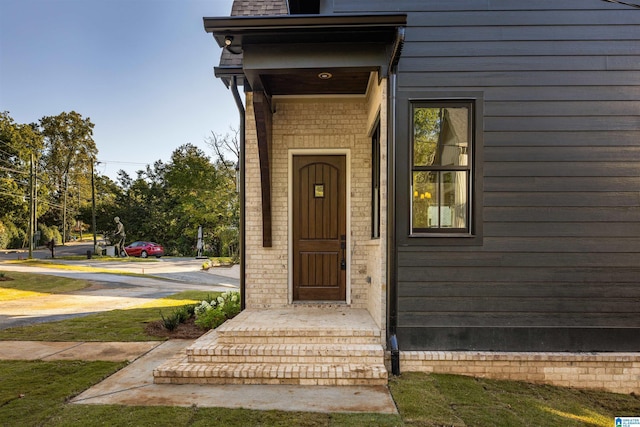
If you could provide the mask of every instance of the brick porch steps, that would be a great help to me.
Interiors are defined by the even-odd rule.
[[[343,309],[298,308],[291,309],[260,311],[245,311],[215,330],[209,332],[199,339],[183,353],[171,359],[154,371],[154,382],[159,383],[190,384],[289,384],[312,385],[386,385],[388,375],[384,363],[384,352],[381,344],[380,331],[365,310]]]

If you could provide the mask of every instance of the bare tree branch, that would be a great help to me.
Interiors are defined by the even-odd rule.
[[[217,159],[226,164],[226,156],[233,155],[231,161],[238,163],[237,162],[239,158],[239,146],[238,131],[232,128],[231,130],[233,133],[232,135],[228,133],[224,135],[216,134],[212,131],[212,136],[206,139],[205,142],[208,146],[212,148]]]

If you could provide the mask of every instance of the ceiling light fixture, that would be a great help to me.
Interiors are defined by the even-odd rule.
[[[224,42],[226,47],[231,45],[233,41],[233,37],[231,36],[225,36]]]
[[[334,76],[329,72],[321,72],[318,74],[318,78],[325,80],[331,79]]]

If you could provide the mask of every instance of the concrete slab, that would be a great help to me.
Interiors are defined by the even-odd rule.
[[[0,346],[0,360],[43,360],[47,361],[58,360],[82,360],[93,361],[97,360],[114,361],[134,361],[162,343],[157,341],[143,342],[53,342],[27,341],[1,341]]]
[[[28,341],[2,341],[0,344],[0,360],[39,360],[69,349],[80,344],[77,342],[50,342]]]
[[[117,342],[85,342],[52,355],[42,358],[46,361],[55,360],[77,360],[94,361],[98,360],[105,361],[134,361],[162,343],[154,340],[150,342],[127,342],[123,343]]]
[[[153,369],[191,344],[194,340],[172,340],[163,343],[115,374],[76,397],[71,402],[75,404],[108,404],[153,406],[158,405],[240,408],[263,410],[330,412],[359,412],[396,414],[397,410],[388,388],[384,386],[347,386],[343,387],[268,385],[174,385],[153,383]]]

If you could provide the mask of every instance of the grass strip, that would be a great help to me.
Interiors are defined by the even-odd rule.
[[[7,426],[148,426],[155,425],[178,426],[293,426],[469,426],[488,427],[521,425],[554,427],[579,426],[612,426],[615,416],[633,416],[640,412],[640,403],[636,396],[531,384],[511,381],[498,381],[451,375],[408,373],[391,380],[390,387],[399,409],[400,415],[269,411],[238,409],[192,407],[91,405],[67,403],[69,399],[124,366],[124,363],[64,361],[49,362],[35,361],[0,361],[0,425]]]
[[[112,310],[64,320],[17,327],[0,330],[0,340],[61,341],[119,341],[123,342],[138,341],[152,341],[165,340],[163,338],[147,335],[144,328],[148,323],[161,319],[160,312],[162,308],[176,307],[195,303],[215,293],[200,291],[185,291],[180,293],[142,304],[140,307],[120,310]]]
[[[518,425],[558,427],[575,426],[597,426],[608,427],[614,425],[615,416],[638,416],[640,412],[640,400],[637,396],[620,394],[591,390],[583,390],[513,381],[494,380],[452,375],[415,373],[404,373],[401,377],[391,379],[389,386],[405,425],[412,426],[474,426],[509,427]]]
[[[52,294],[73,292],[84,289],[90,286],[89,281],[53,276],[44,276],[40,274],[28,273],[23,272],[5,271],[0,270],[0,301],[19,298],[20,291],[25,292],[27,295],[31,293],[36,294]]]
[[[27,264],[31,267],[43,267],[69,271],[74,271],[92,273],[101,273],[121,275],[125,276],[144,277],[148,277],[147,275],[109,268],[102,268],[90,266],[76,265],[61,263],[55,261],[41,260],[18,260],[6,261],[7,263],[16,264]]]
[[[75,396],[123,367],[125,363],[103,362],[59,361],[54,362],[32,361],[0,361],[0,425],[6,426],[72,425],[62,419],[68,399]]]

